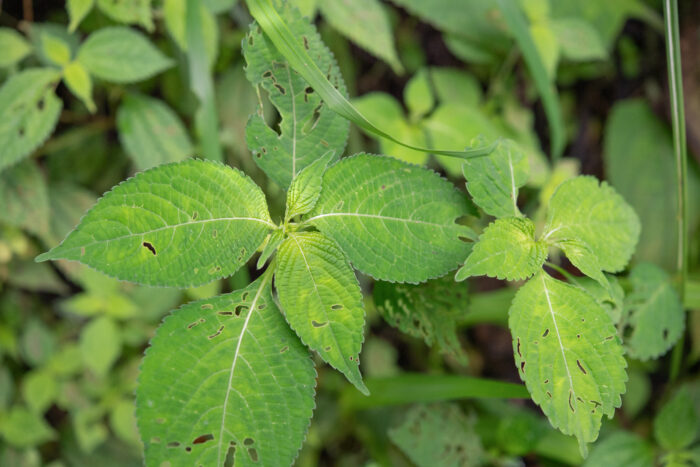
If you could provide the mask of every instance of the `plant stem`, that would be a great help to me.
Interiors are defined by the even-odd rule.
[[[664,14],[668,72],[674,149],[676,162],[677,186],[678,234],[677,268],[680,283],[679,290],[681,301],[685,302],[685,289],[688,273],[688,248],[687,221],[688,217],[687,196],[687,154],[682,81],[681,58],[680,59],[678,8],[677,0],[664,0]],[[674,348],[671,363],[670,377],[671,381],[675,380],[679,373],[682,359],[683,338],[681,338]]]

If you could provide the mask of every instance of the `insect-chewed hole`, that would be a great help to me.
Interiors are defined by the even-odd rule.
[[[217,266],[219,265],[212,267],[207,273],[211,275],[216,274],[222,270],[221,266]]]
[[[245,302],[249,294],[248,292],[244,292],[241,297],[241,301]]]
[[[302,35],[303,41],[304,48],[308,51],[309,49],[310,51],[309,41],[308,43],[308,38],[304,35],[303,37]]]
[[[202,306],[201,304],[201,309],[205,310],[209,309],[213,309],[213,305],[211,304],[203,304]]]
[[[284,353],[288,351],[289,349],[289,347],[287,346],[285,346],[280,349],[280,353]]]
[[[208,434],[204,434],[199,436],[193,440],[192,444],[194,445],[201,444],[205,443],[214,439],[214,438],[213,434],[209,433]]]
[[[151,444],[160,444],[161,440],[159,437],[152,437],[150,441]]]
[[[258,459],[258,455],[256,449],[254,448],[249,448],[248,451],[249,457],[251,458],[252,462],[257,463]]]
[[[585,375],[587,374],[586,370],[585,370],[580,361],[581,360],[577,360],[577,365],[582,373]]]
[[[156,250],[152,243],[145,241],[143,243],[142,241],[142,246],[148,249],[154,256],[158,254],[157,253]]]
[[[286,89],[283,86],[278,83],[274,83],[274,87],[283,95],[287,94],[286,93]]]
[[[525,373],[525,369],[526,363],[524,360],[520,363],[520,368],[523,373]]]
[[[215,229],[213,229],[212,234],[212,238],[217,238],[218,234],[218,231]]]
[[[221,311],[216,313],[219,315],[224,316],[232,316],[233,314],[233,312],[229,311]]]
[[[669,335],[669,331],[666,327],[664,330],[663,328],[663,339],[666,340],[667,340]]]
[[[173,442],[169,442],[167,445],[168,448],[176,448],[180,446],[180,443],[176,441],[171,441]]]
[[[323,349],[327,352],[329,352],[330,351],[332,347],[331,346],[327,346]]]
[[[547,328],[542,335],[543,338],[547,336],[549,333],[549,329]]]
[[[224,327],[222,324],[214,334],[208,336],[208,339],[213,339],[217,337],[221,334],[224,329]]]
[[[191,220],[194,221],[198,218],[198,212],[196,211],[194,211],[191,217]]]
[[[236,444],[234,441],[231,441],[229,445],[224,463],[224,467],[233,467],[234,463],[235,456]]]
[[[251,446],[255,443],[254,439],[250,438],[245,438],[243,444],[246,446]]]
[[[330,307],[332,309],[330,310],[337,311],[342,309],[345,307],[341,304],[335,304]]]
[[[569,406],[571,410],[571,411],[575,413],[575,409],[572,400],[573,394],[571,390],[569,390],[569,396],[568,400]]]
[[[328,322],[322,322],[320,323],[314,320],[312,320],[311,323],[313,327],[318,328],[324,327],[324,326],[328,325]]]
[[[235,308],[234,313],[236,316],[240,316],[242,312],[247,311],[249,308],[249,306],[245,305],[239,305]]]
[[[516,348],[518,356],[520,356],[522,359],[521,349],[520,351],[521,345],[521,343],[519,337],[517,339],[517,346]]]

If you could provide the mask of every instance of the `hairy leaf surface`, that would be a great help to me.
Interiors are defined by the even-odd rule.
[[[137,416],[148,465],[161,465],[168,460],[172,466],[223,466],[225,461],[238,466],[258,465],[269,466],[291,465],[303,441],[314,407],[315,370],[308,351],[289,328],[272,299],[268,275],[245,288],[229,294],[188,304],[169,315],[155,334],[144,360],[137,390]]]
[[[55,127],[62,108],[62,102],[55,94],[54,89],[61,75],[53,69],[28,69],[13,75],[0,87],[0,149],[0,171],[17,162],[28,155],[47,139]]]
[[[685,314],[680,300],[672,285],[671,279],[665,271],[650,263],[641,263],[634,268],[629,276],[634,290],[627,296],[625,303],[626,322],[631,328],[631,332],[625,343],[631,356],[638,359],[645,360],[659,357],[668,351],[680,337],[684,330]]]
[[[36,260],[61,259],[75,260],[120,279],[150,285],[185,287],[201,285],[232,274],[248,260],[274,226],[270,219],[263,193],[251,180],[240,172],[218,163],[199,160],[189,160],[182,162],[160,166],[138,174],[107,193],[83,218],[81,222],[59,246],[40,256]]]
[[[89,36],[79,49],[77,60],[89,70],[92,75],[109,82],[120,83],[129,83],[139,81],[150,77],[172,66],[174,62],[156,49],[144,35],[132,29],[125,27],[107,27],[99,30]]]
[[[182,123],[176,114],[163,102],[146,96],[136,95],[127,95],[117,111],[117,126],[120,140],[138,170],[145,170],[164,163],[180,161],[193,154],[192,143]]]
[[[294,217],[309,212],[315,205],[321,193],[323,175],[329,162],[335,158],[333,150],[328,152],[302,170],[297,177],[293,180],[287,195],[285,218],[289,220]]]
[[[437,344],[441,352],[452,357],[463,365],[467,364],[467,353],[462,349],[457,333],[457,324],[460,317],[464,315],[468,305],[466,285],[456,284],[451,276],[446,276],[420,285],[396,284],[379,281],[374,284],[373,296],[377,309],[386,321],[406,334],[423,339],[428,346]]]
[[[529,172],[529,166],[527,156],[514,142],[507,140],[499,143],[495,151],[486,157],[475,158],[464,161],[463,168],[463,173],[467,183],[467,188],[475,203],[488,214],[498,218],[503,217],[520,216],[521,214],[517,206],[518,194],[518,189],[527,183]]]
[[[485,275],[510,280],[519,280],[528,278],[539,270],[547,257],[547,245],[534,239],[535,228],[533,222],[526,218],[510,217],[496,220],[486,228],[473,248],[464,265],[457,273],[456,280],[460,281],[475,275]]]
[[[595,257],[601,269],[608,272],[618,272],[624,268],[632,255],[640,233],[640,224],[636,213],[619,194],[605,182],[599,183],[594,177],[581,176],[562,183],[551,198],[548,210],[547,222],[543,239],[555,244],[559,242],[576,241],[586,246]]]
[[[328,169],[323,178],[323,190],[314,210],[309,213],[307,220],[340,245],[356,268],[381,280],[416,283],[440,276],[455,268],[469,250],[469,245],[458,238],[474,236],[470,229],[455,223],[456,219],[469,213],[469,206],[465,197],[458,192],[453,185],[433,172],[387,157],[360,154],[341,161]]]
[[[615,408],[620,406],[626,379],[626,363],[617,333],[608,314],[589,294],[577,288],[540,273],[518,291],[509,312],[509,324],[513,337],[513,345],[516,363],[521,377],[525,382],[534,402],[538,404],[553,425],[564,433],[576,436],[583,455],[587,450],[586,445],[597,438],[603,415],[613,416]]]
[[[291,234],[279,249],[275,277],[280,304],[288,322],[306,345],[317,352],[324,360],[344,374],[351,383],[364,393],[368,393],[359,370],[359,355],[364,337],[364,310],[360,286],[344,254],[332,240],[317,232]]]
[[[338,158],[345,147],[349,131],[349,122],[328,108],[304,79],[292,68],[258,27],[254,25],[243,43],[243,51],[247,63],[246,76],[253,85],[261,85],[267,91],[271,101],[280,114],[279,133],[268,126],[260,114],[252,115],[246,129],[246,140],[255,160],[268,176],[283,188],[289,187],[291,180],[305,167],[329,150],[334,150]],[[346,87],[334,58],[322,41],[315,27],[292,6],[284,6],[282,14],[296,38],[334,86],[343,96],[347,97]]]

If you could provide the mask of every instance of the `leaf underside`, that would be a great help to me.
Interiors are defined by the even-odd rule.
[[[236,466],[256,465],[269,466],[291,465],[303,441],[314,407],[315,370],[307,350],[289,328],[272,299],[269,279],[263,278],[242,290],[214,298],[191,303],[173,312],[161,325],[147,350],[141,371],[137,393],[137,415],[140,433],[145,446],[146,464],[158,466],[169,460],[171,466],[223,466],[225,461]]]
[[[163,165],[141,173],[117,186],[103,197],[83,218],[81,222],[59,246],[38,257],[38,261],[53,259],[75,260],[123,280],[158,286],[187,287],[201,285],[232,274],[251,257],[273,226],[271,222],[263,193],[251,179],[234,169],[212,161],[189,160],[178,163]]]

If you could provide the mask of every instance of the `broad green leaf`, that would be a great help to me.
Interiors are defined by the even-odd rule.
[[[116,436],[130,444],[141,447],[137,425],[133,400],[129,399],[122,399],[115,404],[110,410],[109,419],[110,425]]]
[[[150,97],[133,94],[128,94],[124,99],[117,112],[117,127],[120,140],[138,170],[145,170],[165,163],[182,161],[193,154],[193,147],[187,132],[178,116],[162,101]]]
[[[592,449],[590,454],[583,464],[584,467],[616,466],[635,467],[654,467],[655,463],[654,449],[648,442],[633,433],[624,431],[618,431],[611,434],[596,444]]]
[[[605,282],[601,282],[588,277],[577,277],[575,285],[580,286],[593,297],[596,302],[605,309],[614,324],[617,325],[622,317],[624,308],[625,292],[615,276],[611,275],[605,275]]]
[[[551,21],[551,27],[556,37],[556,40],[559,45],[562,55],[568,59],[575,61],[600,60],[607,58],[607,51],[599,34],[588,22],[579,18],[564,18]]]
[[[534,239],[535,227],[532,221],[526,218],[511,217],[498,219],[489,225],[480,236],[478,241],[474,246],[464,265],[458,272],[455,279],[461,281],[471,276],[482,275],[509,280],[520,280],[528,278],[539,271],[547,257],[547,244]]]
[[[7,443],[16,447],[25,448],[38,445],[54,439],[56,435],[54,431],[44,419],[42,415],[34,413],[20,406],[15,406],[3,418],[0,422],[0,432]]]
[[[13,272],[7,278],[7,283],[18,288],[34,292],[48,292],[59,295],[65,294],[69,292],[69,288],[49,264],[43,263],[36,263],[30,260],[23,260],[10,262],[9,270]]]
[[[271,233],[266,240],[266,242],[260,255],[256,267],[261,270],[262,268],[271,256],[278,248],[285,239],[285,234],[283,228],[278,228]]]
[[[287,194],[286,209],[285,218],[288,220],[308,212],[314,207],[321,193],[322,178],[327,166],[335,157],[333,150],[328,152],[302,170],[292,183]]]
[[[245,289],[211,299],[188,304],[169,315],[155,334],[142,365],[137,392],[137,417],[147,465],[159,465],[168,460],[172,466],[222,466],[226,462],[235,466],[262,465],[291,465],[304,439],[314,406],[315,371],[309,353],[286,323],[272,298],[268,275]]]
[[[118,22],[128,24],[138,24],[144,27],[148,31],[153,31],[153,21],[151,7],[151,0],[96,0],[98,8],[109,17]]]
[[[554,427],[569,435],[576,435],[583,456],[587,451],[587,444],[596,440],[603,415],[612,416],[621,403],[620,395],[625,391],[626,363],[617,333],[608,314],[589,294],[575,287],[549,277],[546,273],[539,273],[518,291],[509,312],[509,324],[513,337],[513,347],[517,368],[535,403],[539,405]]]
[[[181,50],[186,52],[188,49],[187,32],[186,28],[187,0],[166,0],[163,5],[163,12],[166,28]],[[218,25],[215,17],[204,4],[200,4],[200,10],[199,14],[202,30],[204,37],[204,43],[207,53],[209,66],[211,66],[215,63],[218,51],[219,34],[218,29]]]
[[[0,28],[0,48],[3,52],[0,56],[0,68],[10,67],[18,63],[28,55],[31,53],[31,46],[22,35],[15,30],[10,28]]]
[[[385,7],[377,0],[327,0],[319,2],[319,8],[325,19],[332,27],[369,52],[389,64],[397,74],[403,74],[403,68],[400,62],[394,45],[392,29]]]
[[[429,112],[433,108],[435,101],[430,85],[428,71],[425,69],[420,70],[409,80],[404,89],[404,100],[411,116],[414,121],[422,117]]]
[[[28,155],[47,139],[55,127],[62,107],[62,101],[55,95],[54,88],[61,76],[57,71],[50,69],[28,69],[11,76],[0,89],[0,115],[4,115],[0,122],[0,145],[3,149],[0,153],[0,171],[17,162]]]
[[[64,67],[63,74],[63,80],[72,93],[79,98],[86,106],[89,111],[94,113],[96,111],[96,107],[92,97],[92,80],[88,72],[83,65],[78,62],[73,62]]]
[[[657,358],[667,352],[682,335],[685,325],[685,314],[680,300],[667,273],[658,267],[650,263],[639,263],[632,271],[629,277],[633,287],[632,291],[627,297],[625,303],[625,324],[631,328],[629,335],[625,340],[630,356],[642,360]]]
[[[40,34],[41,53],[55,65],[63,66],[69,63],[71,59],[71,52],[70,45],[63,40],[59,36],[51,34]]]
[[[527,157],[517,144],[509,140],[500,142],[492,154],[487,157],[477,158],[465,161],[462,167],[464,176],[467,181],[467,188],[475,203],[488,214],[497,217],[522,216],[517,206],[519,188],[526,184],[529,173],[529,166]]]
[[[519,3],[530,21],[535,22],[545,20],[549,18],[550,14],[550,0],[519,0]]]
[[[459,239],[474,237],[470,229],[455,222],[457,218],[467,215],[470,211],[466,198],[449,182],[433,172],[387,157],[359,154],[342,160],[327,170],[324,176],[321,196],[305,223],[310,223],[339,244],[357,269],[380,280],[417,283],[443,275],[456,267],[469,250],[469,245]]]
[[[204,0],[203,3],[211,13],[217,14],[224,13],[234,7],[239,0]]]
[[[73,32],[92,9],[95,3],[95,0],[67,0],[66,5],[70,21],[68,28],[69,32]]]
[[[430,76],[438,101],[443,104],[447,104],[453,102],[458,102],[462,105],[470,107],[476,107],[480,103],[482,96],[481,84],[474,76],[460,69],[454,68],[432,67],[430,70]]]
[[[15,226],[41,236],[49,234],[49,198],[44,177],[34,161],[27,160],[0,173],[0,200],[2,200],[2,207],[0,211],[0,222]]]
[[[556,245],[560,242],[576,241],[586,246],[594,254],[598,264],[603,271],[618,272],[625,267],[631,256],[639,237],[640,229],[639,219],[634,211],[620,195],[605,182],[600,183],[594,177],[580,176],[562,183],[551,198],[548,210],[547,221],[542,239]]]
[[[628,17],[639,10],[639,0],[617,0],[613,1],[599,0],[592,0],[583,2],[578,0],[556,0],[551,2],[552,17],[557,18],[580,18],[586,21],[595,28],[606,45],[606,47],[611,47],[613,43],[618,36]]]
[[[247,63],[246,76],[253,85],[260,86],[268,92],[270,100],[280,114],[279,132],[269,127],[259,113],[251,115],[246,130],[246,140],[255,160],[271,179],[284,189],[288,188],[293,178],[305,167],[331,149],[339,157],[345,147],[349,130],[349,122],[328,108],[317,93],[309,85],[288,63],[258,26],[253,25],[243,44],[243,52]],[[313,58],[315,64],[326,73],[333,84],[342,95],[347,97],[346,87],[334,58],[322,41],[314,26],[293,7],[285,6],[282,13],[297,40]]]
[[[418,467],[471,467],[483,465],[486,460],[486,456],[479,437],[474,428],[475,420],[469,418],[461,410],[458,405],[451,403],[415,406],[407,412],[403,424],[388,431],[389,437],[409,458]]]
[[[121,279],[144,284],[177,287],[189,287],[201,285],[232,274],[247,261],[275,225],[271,222],[263,193],[251,180],[240,172],[215,162],[198,160],[188,160],[180,163],[168,164],[140,173],[111,190],[82,218],[81,222],[58,247],[37,257],[37,261],[64,259],[74,260]]]
[[[22,394],[25,402],[29,409],[38,414],[42,414],[52,403],[55,399],[59,390],[56,378],[49,372],[45,370],[37,370],[26,374],[22,382]]]
[[[94,372],[97,376],[104,378],[108,373],[110,369],[120,355],[122,344],[118,328],[114,321],[110,317],[104,316],[93,320],[81,331],[79,344],[83,360],[87,368]]]
[[[374,284],[373,296],[376,307],[387,323],[412,336],[423,339],[428,346],[437,345],[443,354],[449,355],[463,365],[467,365],[467,355],[459,342],[457,326],[461,317],[465,314],[468,304],[466,287],[462,284],[456,284],[450,275],[418,285],[395,284],[379,281]]]
[[[695,440],[700,428],[700,420],[693,404],[693,399],[687,387],[682,387],[660,410],[654,420],[654,435],[657,441],[664,449],[671,450],[681,450],[691,445]]]
[[[279,249],[275,274],[275,281],[282,310],[287,320],[306,346],[314,350],[328,363],[343,373],[349,381],[363,393],[368,394],[359,370],[359,356],[364,338],[364,310],[361,291],[357,279],[344,254],[335,243],[319,232],[291,233]]]
[[[135,30],[125,27],[106,27],[91,34],[79,49],[77,59],[93,75],[108,82],[121,83],[127,83],[144,80],[172,66],[173,62],[150,43],[147,37]]]

